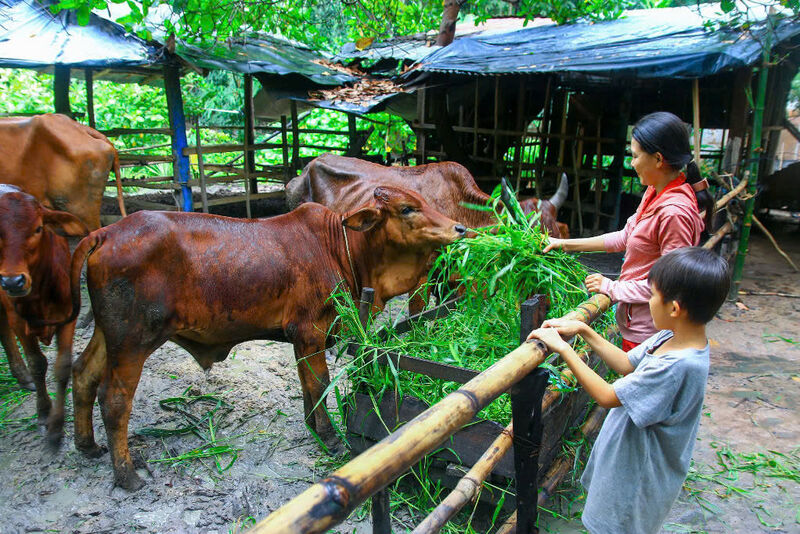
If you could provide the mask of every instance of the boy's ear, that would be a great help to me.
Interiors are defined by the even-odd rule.
[[[670,304],[671,304],[670,317],[677,318],[686,313],[686,311],[680,304],[678,300],[672,300]]]

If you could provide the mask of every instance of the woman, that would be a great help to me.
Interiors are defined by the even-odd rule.
[[[677,248],[697,245],[704,226],[709,228],[715,203],[707,190],[708,184],[702,177],[690,151],[688,127],[676,116],[667,112],[655,112],[640,119],[633,128],[631,144],[632,164],[642,184],[647,187],[636,213],[630,217],[622,230],[590,238],[580,239],[551,239],[544,252],[557,248],[567,251],[625,251],[625,258],[619,279],[613,282],[599,274],[589,275],[584,282],[588,290],[605,294],[618,303],[616,317],[623,339],[623,350],[629,351],[656,332],[648,306],[650,291],[647,280],[650,269],[660,257]],[[701,219],[701,210],[705,211],[705,220]]]

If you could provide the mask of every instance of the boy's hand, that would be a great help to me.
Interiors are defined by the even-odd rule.
[[[570,348],[568,344],[563,340],[555,328],[546,328],[542,327],[531,332],[527,339],[538,339],[547,345],[548,349],[553,352],[561,353],[566,349]]]
[[[598,273],[587,276],[584,283],[589,293],[600,293],[602,285],[604,281],[608,280],[607,278]]]
[[[566,338],[570,338],[576,335],[580,335],[587,326],[585,323],[575,320],[566,320],[558,318],[546,320],[542,325],[542,328],[555,328],[561,336]]]

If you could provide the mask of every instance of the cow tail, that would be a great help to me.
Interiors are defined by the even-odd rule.
[[[82,268],[88,256],[102,243],[105,232],[101,229],[93,232],[81,240],[74,252],[71,261],[70,276],[72,307],[72,311],[70,317],[67,322],[74,321],[79,315],[81,304],[81,292],[80,279]]]
[[[117,150],[114,147],[114,151],[113,170],[114,170],[116,186],[118,198],[118,204],[122,217],[127,216],[123,198],[123,194],[121,180],[121,176],[119,158]]]

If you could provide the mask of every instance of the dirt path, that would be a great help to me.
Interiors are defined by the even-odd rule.
[[[17,427],[0,431],[0,532],[181,532],[226,533],[251,524],[252,518],[263,518],[328,472],[330,464],[302,424],[302,401],[291,346],[283,343],[254,342],[238,346],[232,356],[205,374],[186,352],[169,343],[148,359],[135,399],[130,425],[132,452],[148,485],[134,495],[111,486],[112,476],[108,455],[96,460],[84,459],[72,445],[72,424],[67,424],[65,441],[59,454],[49,455],[37,430]],[[726,446],[741,454],[769,449],[786,452],[799,445],[800,427],[797,408],[800,397],[800,345],[778,340],[772,334],[800,342],[800,299],[742,296],[747,311],[728,303],[710,329],[714,345],[706,406],[694,458],[699,472],[717,464],[716,453]],[[672,511],[666,530],[681,532],[800,532],[796,517],[800,494],[797,486],[776,480],[770,488],[758,488],[748,496],[719,497],[723,487],[709,480],[690,480],[688,487],[707,491],[696,496],[684,495]],[[218,475],[211,462],[190,464],[189,468],[175,468],[153,461],[200,445],[195,436],[145,437],[132,435],[145,427],[171,427],[177,416],[159,407],[159,400],[180,395],[190,387],[192,394],[217,394],[233,405],[219,433],[241,450],[231,469]],[[800,293],[800,280],[762,238],[756,235],[748,262],[744,289]],[[368,517],[360,521],[353,518],[336,530],[342,532],[371,533]],[[544,521],[551,532],[579,531],[577,521]],[[800,263],[800,240],[797,234],[781,243]],[[91,326],[77,332],[74,354],[79,354],[93,331]],[[30,395],[13,415],[20,418],[34,413],[34,399]],[[95,409],[95,429],[99,443],[106,442],[99,411]],[[749,488],[747,475],[733,484]]]

